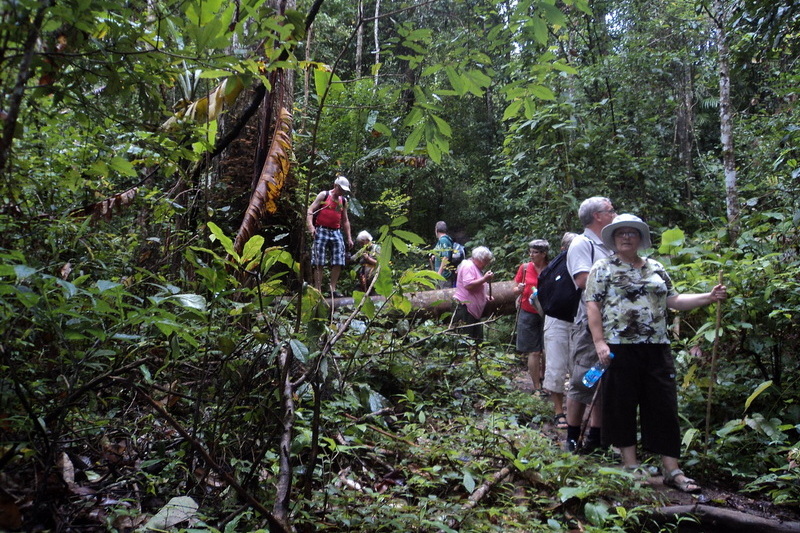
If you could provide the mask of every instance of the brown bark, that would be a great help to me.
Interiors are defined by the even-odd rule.
[[[704,505],[682,505],[661,508],[656,511],[655,517],[664,521],[674,521],[677,517],[688,516],[694,516],[700,524],[696,531],[723,531],[727,533],[800,533],[800,522],[787,522],[771,519],[767,519],[737,511]],[[691,527],[687,527],[687,531],[695,531]]]
[[[433,318],[453,310],[453,295],[456,289],[440,289],[436,290],[423,291],[406,294],[412,305],[412,315],[419,318]],[[485,317],[492,315],[508,315],[516,312],[515,301],[517,296],[513,290],[516,282],[510,281],[491,283],[492,300],[488,303],[484,312]],[[352,296],[333,299],[334,308],[350,308],[355,305]],[[377,304],[385,302],[386,298],[379,296],[371,296],[372,301]]]
[[[273,138],[267,158],[264,164],[258,181],[254,189],[246,212],[234,242],[234,249],[240,254],[245,243],[253,236],[260,227],[262,217],[268,213],[274,213],[277,209],[276,202],[289,173],[292,148],[291,140],[292,122],[292,117],[287,108],[282,108],[275,129]]]
[[[0,177],[5,181],[5,171],[12,143],[17,127],[17,122],[22,105],[27,82],[34,74],[32,64],[36,49],[35,45],[40,35],[46,12],[50,7],[53,1],[49,0],[41,4],[29,28],[18,69],[17,78],[13,89],[8,97],[2,117],[2,135],[0,135]]]

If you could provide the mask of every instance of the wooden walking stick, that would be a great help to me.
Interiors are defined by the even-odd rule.
[[[710,437],[710,427],[711,409],[713,389],[716,378],[716,369],[717,349],[720,326],[721,326],[722,302],[717,300],[716,319],[714,338],[712,348],[712,352],[708,391],[707,395],[707,399],[705,423],[705,438],[704,453],[708,453]],[[723,285],[723,272],[719,269],[718,276],[718,284]]]

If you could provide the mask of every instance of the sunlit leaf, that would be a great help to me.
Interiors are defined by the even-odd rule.
[[[185,522],[193,518],[196,514],[198,509],[198,505],[191,497],[185,496],[173,498],[163,507],[144,525],[144,529],[152,531],[168,530],[180,523]]]
[[[753,401],[763,392],[767,389],[772,386],[773,382],[771,379],[760,384],[755,390],[747,399],[745,403],[745,412],[749,408]]]

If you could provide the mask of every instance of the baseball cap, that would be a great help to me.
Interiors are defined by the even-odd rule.
[[[350,191],[350,184],[348,180],[345,176],[341,175],[339,175],[335,180],[334,184],[338,186],[344,191],[349,193]]]

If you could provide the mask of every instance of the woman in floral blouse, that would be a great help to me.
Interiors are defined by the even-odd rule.
[[[603,445],[619,447],[625,469],[637,473],[645,472],[638,463],[636,450],[637,430],[637,408],[640,416],[642,448],[662,456],[664,484],[685,492],[698,492],[702,489],[679,468],[680,432],[677,405],[676,371],[667,328],[667,309],[689,310],[723,300],[727,297],[725,285],[718,285],[706,294],[677,294],[668,273],[659,262],[639,255],[639,251],[651,246],[649,227],[640,218],[629,214],[620,214],[602,232],[603,243],[616,254],[595,263],[587,279],[586,297],[589,326],[600,361],[611,365],[602,380],[603,410]]]

